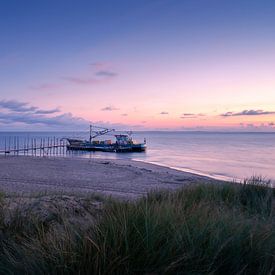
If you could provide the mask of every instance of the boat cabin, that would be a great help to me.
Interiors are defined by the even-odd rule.
[[[133,140],[132,139],[129,135],[121,134],[119,135],[115,135],[116,139],[116,144],[121,145],[126,145],[133,144]]]

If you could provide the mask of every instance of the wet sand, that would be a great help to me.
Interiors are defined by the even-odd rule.
[[[190,173],[179,171],[165,167],[146,163],[129,160],[78,159],[74,158],[26,157],[22,156],[0,156],[0,190],[8,194],[13,193],[22,194],[48,192],[59,192],[71,194],[76,193],[97,193],[107,195],[111,195],[115,197],[129,199],[137,198],[153,190],[168,189],[172,190],[180,187],[186,184],[198,182],[209,182],[214,181],[213,179]]]

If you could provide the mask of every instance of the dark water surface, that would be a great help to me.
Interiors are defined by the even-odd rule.
[[[94,158],[131,159],[158,164],[213,177],[223,179],[241,179],[249,177],[253,175],[259,175],[275,180],[275,133],[227,133],[205,132],[138,132],[133,134],[133,138],[141,142],[146,138],[148,147],[147,153],[114,153],[92,152],[69,152],[59,149],[58,150],[45,152],[49,155],[71,157]],[[42,141],[47,142],[47,138],[59,140],[65,137],[75,137],[88,139],[88,133],[79,132],[0,132],[0,149],[4,149],[6,142],[6,148],[9,142],[14,143],[15,137],[17,137],[16,141],[22,149],[28,139],[30,144],[32,139],[36,139],[37,145]],[[105,136],[105,139],[110,139],[110,136]],[[40,152],[36,152],[37,156],[41,155]]]

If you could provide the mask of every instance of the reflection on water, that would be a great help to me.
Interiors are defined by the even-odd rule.
[[[134,134],[134,138],[141,142],[146,137],[148,148],[147,153],[117,153],[89,152],[58,150],[49,150],[46,155],[53,156],[58,156],[90,158],[130,159],[154,163],[171,167],[178,169],[224,179],[230,178],[241,179],[255,175],[261,175],[270,178],[275,179],[275,133],[220,133],[210,132],[206,133],[202,132],[139,132]],[[54,132],[33,133],[29,132],[13,133],[6,133],[2,132],[0,135],[0,149],[4,147],[7,142],[7,137],[13,138],[18,137],[19,146],[23,146],[27,139],[35,138],[41,140],[51,137],[59,140],[64,137],[88,138],[87,133],[79,132],[70,133]],[[44,155],[36,152],[37,155]]]

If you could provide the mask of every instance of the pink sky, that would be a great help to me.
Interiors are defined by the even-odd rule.
[[[6,27],[3,31],[3,40],[8,42],[0,44],[0,126],[2,130],[27,129],[33,130],[54,129],[81,129],[90,123],[119,126],[139,130],[152,130],[156,129],[171,130],[236,130],[275,131],[275,18],[275,8],[271,1],[263,5],[256,1],[250,1],[249,5],[237,2],[229,5],[224,1],[201,1],[196,5],[187,1],[154,1],[150,2],[142,1],[129,6],[119,2],[112,8],[99,3],[95,6],[86,3],[86,10],[80,5],[71,5],[65,10],[62,4],[55,5],[56,13],[49,13],[52,9],[51,5],[34,4],[23,10],[14,10],[7,4],[6,10],[1,19]]]

